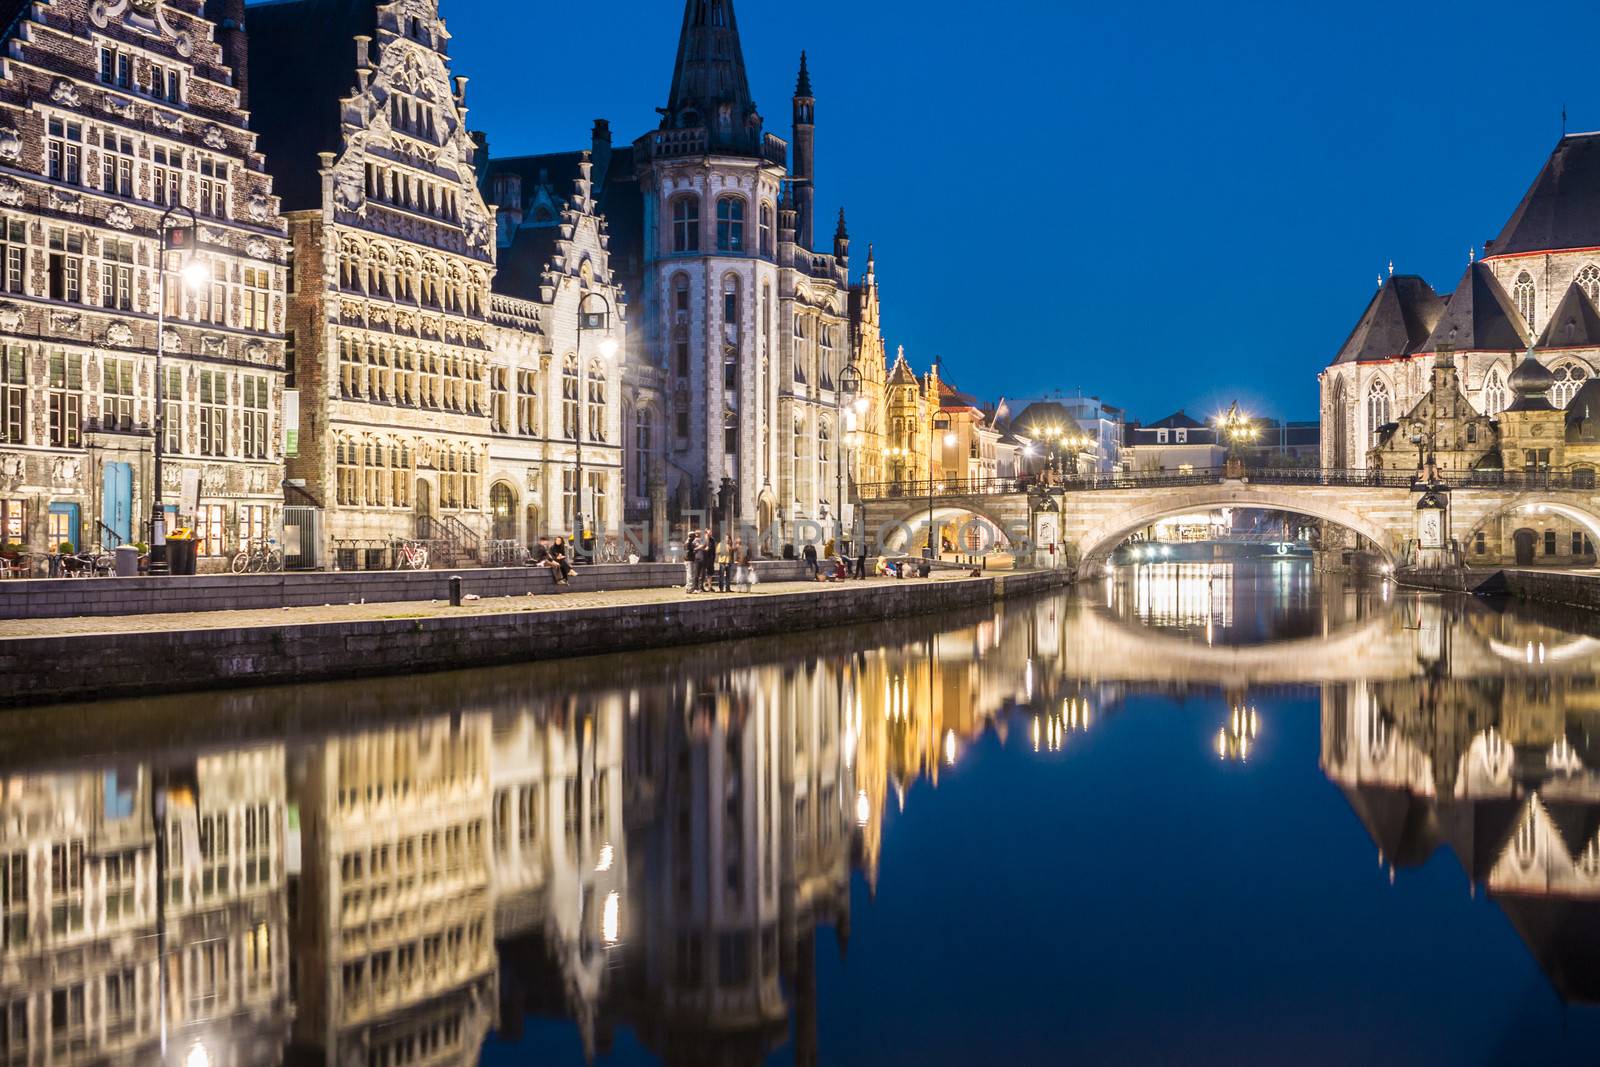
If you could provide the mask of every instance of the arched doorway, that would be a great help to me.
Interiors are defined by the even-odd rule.
[[[532,546],[537,542],[542,532],[541,527],[540,510],[538,504],[530,503],[525,510],[525,544]]]
[[[506,482],[500,481],[491,486],[489,501],[490,505],[492,529],[492,539],[498,541],[513,541],[517,539],[517,504],[515,492]]]
[[[1538,539],[1537,534],[1531,529],[1524,528],[1516,531],[1514,535],[1515,562],[1520,566],[1531,566],[1534,562]]]

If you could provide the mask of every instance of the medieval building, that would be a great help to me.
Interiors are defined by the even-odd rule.
[[[280,421],[284,390],[283,293],[287,260],[283,224],[233,72],[244,64],[241,0],[204,11],[199,0],[65,0],[48,4],[3,3],[6,61],[0,73],[0,231],[5,266],[0,275],[0,540],[44,553],[67,541],[79,548],[145,540],[157,496],[170,515],[166,526],[196,525],[207,557],[273,536],[281,510]],[[160,228],[196,224],[196,248],[159,263]],[[163,427],[162,486],[153,486],[157,427]],[[157,418],[158,362],[164,411]]]
[[[1471,263],[1453,293],[1442,296],[1418,276],[1395,275],[1385,278],[1358,323],[1320,379],[1323,467],[1361,470],[1384,428],[1412,408],[1430,387],[1432,358],[1441,351],[1453,356],[1465,394],[1481,414],[1496,418],[1512,399],[1508,380],[1519,358],[1531,348],[1554,377],[1549,399],[1556,408],[1565,408],[1600,365],[1600,227],[1600,217],[1590,207],[1600,191],[1600,133],[1564,136],[1497,238],[1485,245],[1483,257]]]

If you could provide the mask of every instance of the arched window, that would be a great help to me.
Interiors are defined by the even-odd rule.
[[[1558,366],[1554,372],[1555,382],[1550,392],[1550,400],[1557,408],[1565,408],[1583,385],[1589,376],[1589,372],[1584,366],[1573,363]]]
[[[1517,278],[1513,288],[1513,299],[1516,307],[1531,332],[1534,328],[1535,306],[1535,288],[1532,276],[1524,271]]]
[[[740,253],[744,251],[745,201],[737,197],[724,197],[719,200],[717,206],[717,247],[719,251]]]
[[[736,395],[740,388],[740,365],[743,348],[742,317],[742,289],[739,277],[730,274],[724,278],[723,299],[723,363],[724,369],[723,388],[729,395]]]
[[[1575,278],[1576,283],[1596,306],[1600,308],[1600,266],[1590,263],[1579,270]]]
[[[1505,381],[1499,369],[1495,368],[1491,370],[1485,381],[1483,389],[1483,410],[1486,415],[1494,416],[1503,411],[1507,404],[1507,397]]]
[[[1349,469],[1355,466],[1348,455],[1348,439],[1345,434],[1348,398],[1345,380],[1342,376],[1335,379],[1330,404],[1330,416],[1325,424],[1331,427],[1331,445],[1332,467],[1336,469]]]
[[[740,452],[740,423],[738,413],[728,409],[725,413],[724,424],[724,451],[726,456],[736,458]]]
[[[606,442],[606,425],[605,410],[607,399],[607,383],[605,369],[599,360],[591,361],[588,376],[588,397],[587,436],[591,442]]]
[[[1375,444],[1379,429],[1392,421],[1391,414],[1392,410],[1391,395],[1388,387],[1383,381],[1374,381],[1370,386],[1367,398],[1367,423],[1370,440]]]
[[[564,359],[562,375],[562,414],[563,436],[568,439],[577,439],[579,429],[580,411],[580,381],[578,363],[575,355],[570,354]]]
[[[792,458],[792,482],[791,489],[793,498],[797,504],[805,498],[806,472],[807,466],[805,421],[802,416],[796,415],[793,424],[791,460]]]
[[[760,208],[759,223],[760,255],[771,258],[774,254],[773,227],[774,209],[770,202],[763,202]]]
[[[699,252],[700,238],[699,199],[694,196],[682,196],[673,201],[672,207],[673,229],[673,252],[678,253]]]
[[[652,409],[646,406],[637,409],[634,418],[634,461],[631,480],[633,496],[642,499],[647,495],[650,467],[653,458],[655,434],[654,415]]]
[[[833,483],[832,461],[833,457],[832,443],[832,429],[828,420],[819,420],[817,436],[817,470],[818,474],[817,493],[819,498],[825,497],[829,488]]]
[[[493,529],[493,539],[500,541],[508,541],[515,540],[518,526],[517,504],[514,490],[506,482],[496,482],[491,489],[489,499]]]

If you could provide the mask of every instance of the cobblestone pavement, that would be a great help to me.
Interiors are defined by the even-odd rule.
[[[526,612],[555,612],[576,609],[649,605],[723,597],[762,596],[835,588],[831,583],[790,582],[759,585],[749,594],[687,594],[679,587],[597,592],[578,589],[557,596],[543,595],[466,601],[461,608],[452,608],[444,601],[327,605],[323,606],[110,617],[22,620],[0,620],[0,640],[81,635],[262,627],[440,617],[452,615],[482,616]],[[849,586],[892,584],[893,579],[870,579],[866,582],[849,582]],[[965,580],[960,575],[941,575],[933,581]]]

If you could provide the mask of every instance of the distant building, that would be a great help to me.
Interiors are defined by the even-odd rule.
[[[1217,429],[1180,411],[1149,424],[1131,423],[1126,427],[1120,469],[1128,474],[1185,473],[1220,468],[1226,459],[1227,448],[1220,440]]]

